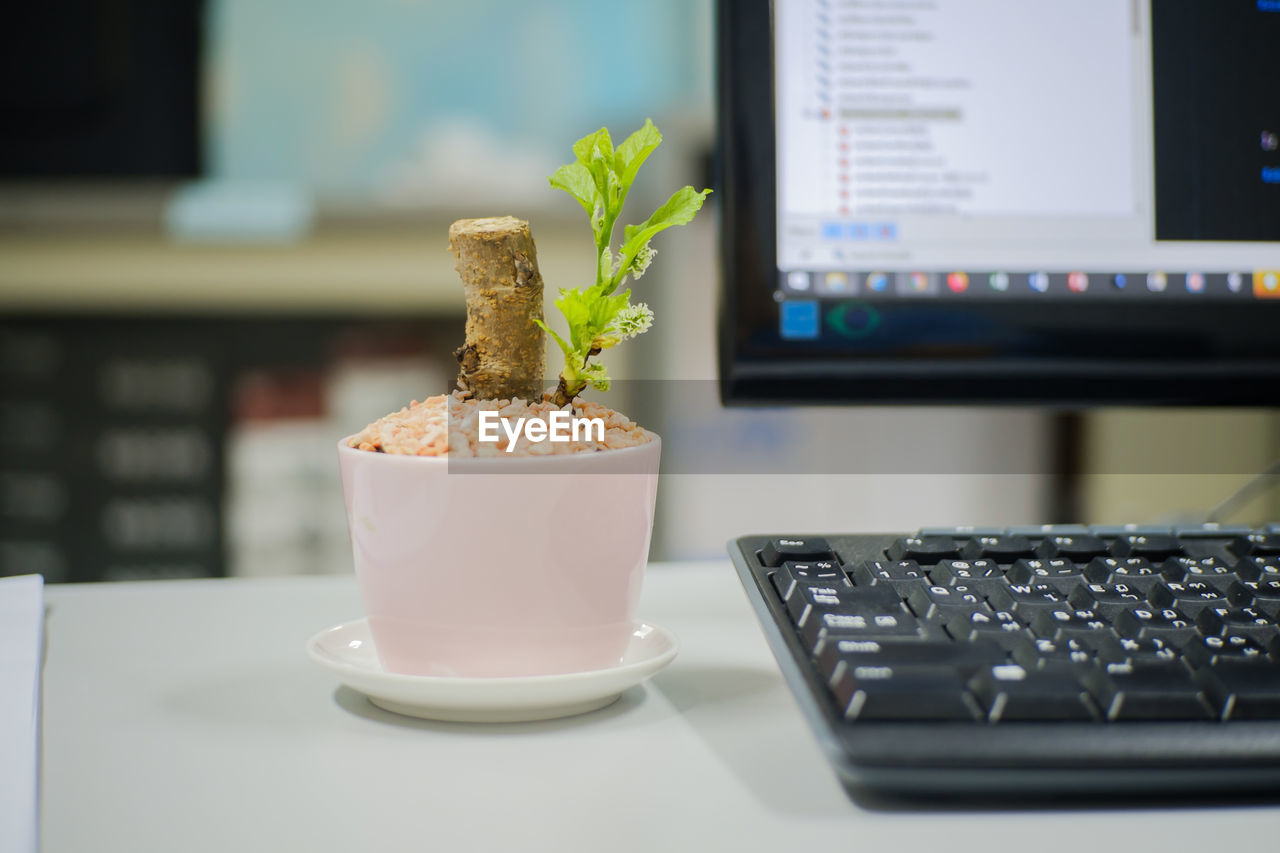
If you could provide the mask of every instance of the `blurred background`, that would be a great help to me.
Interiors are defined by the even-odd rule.
[[[548,290],[587,283],[594,269],[589,231],[576,202],[548,188],[544,177],[570,158],[570,142],[604,124],[620,138],[651,116],[667,136],[623,217],[638,220],[679,184],[714,185],[713,9],[710,0],[650,0],[644,3],[376,0],[356,4],[326,0],[69,0],[11,9],[0,38],[0,314],[0,575],[39,572],[51,581],[349,572],[351,563],[336,468],[336,441],[378,416],[451,387],[464,307],[445,232],[455,218],[511,214],[530,220]],[[698,221],[658,238],[659,258],[636,292],[658,313],[654,331],[616,353],[610,371],[624,379],[607,400],[667,440],[653,558],[722,557],[725,540],[744,533],[911,529],[932,524],[1197,520],[1280,454],[1280,420],[1272,410],[1074,413],[974,408],[721,410],[715,402],[716,195]],[[1234,522],[1280,518],[1275,495],[1262,494],[1232,509]],[[921,463],[922,449],[956,464]]]

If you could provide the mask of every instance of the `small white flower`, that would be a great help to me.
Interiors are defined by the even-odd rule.
[[[635,279],[639,279],[647,270],[650,264],[657,253],[650,245],[646,244],[636,254],[628,271]]]
[[[607,331],[623,340],[633,338],[647,331],[652,326],[654,314],[645,303],[637,303],[623,308],[610,324]]]

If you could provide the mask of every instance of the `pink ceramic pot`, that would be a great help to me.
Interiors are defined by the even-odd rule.
[[[603,668],[619,663],[631,633],[652,531],[661,443],[656,436],[650,443],[632,448],[558,456],[468,459],[414,457],[355,450],[340,441],[338,452],[355,568],[379,660],[386,671],[443,676],[511,676],[561,673]]]

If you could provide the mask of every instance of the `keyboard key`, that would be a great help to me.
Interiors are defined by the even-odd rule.
[[[1188,580],[1184,582],[1165,581],[1153,587],[1148,596],[1149,603],[1158,608],[1174,608],[1193,618],[1208,608],[1227,608],[1232,606],[1225,593],[1203,581]]]
[[[984,598],[975,591],[963,586],[950,587],[938,585],[920,585],[912,590],[907,597],[907,604],[918,617],[938,622],[944,622],[956,616],[966,616],[976,612],[991,612]]]
[[[1006,575],[1007,582],[1019,584],[1050,584],[1068,594],[1078,586],[1092,582],[1104,581],[1107,577],[1107,573],[1090,565],[1083,566],[1063,558],[1038,558],[1034,559],[1021,559],[1015,562]]]
[[[830,687],[838,710],[849,720],[982,720],[985,716],[965,687],[967,678],[957,673],[947,675],[930,669],[918,674],[908,667],[843,667]]]
[[[1111,546],[1111,554],[1116,557],[1143,557],[1153,560],[1163,560],[1183,553],[1183,546],[1176,537],[1168,534],[1127,534],[1114,540]]]
[[[1251,530],[1246,526],[1229,525],[1212,522],[1207,522],[1199,525],[1179,525],[1173,531],[1176,536],[1187,539],[1202,539],[1207,538],[1228,539],[1248,534]]]
[[[761,551],[760,558],[765,567],[776,568],[786,561],[814,561],[835,559],[827,540],[821,537],[806,537],[804,538],[779,538],[770,540]]]
[[[916,671],[927,669],[943,669],[967,676],[981,668],[1006,662],[1006,654],[998,645],[987,643],[971,643],[883,640],[862,640],[833,638],[823,644],[816,657],[818,669],[828,681],[835,676],[841,663],[849,667],[870,666],[909,667]]]
[[[1072,561],[1087,561],[1095,557],[1109,555],[1108,545],[1101,538],[1091,535],[1054,535],[1044,539],[1037,550],[1038,555],[1044,558],[1060,558]]]
[[[1207,609],[1199,614],[1196,623],[1200,631],[1207,636],[1223,634],[1235,634],[1251,637],[1264,646],[1280,633],[1275,619],[1253,607],[1235,608],[1217,607]]]
[[[1095,658],[1094,652],[1076,639],[1070,639],[1060,642],[1043,638],[1026,638],[1011,650],[1010,655],[1013,661],[1028,669],[1036,669],[1066,665],[1090,664]]]
[[[1079,680],[1067,670],[1052,672],[1028,670],[1014,663],[987,668],[973,678],[968,686],[991,722],[1050,720],[1089,721],[1097,719],[1097,714],[1087,692]]]
[[[808,620],[822,613],[855,612],[859,610],[859,602],[854,599],[852,587],[841,585],[824,586],[813,584],[802,584],[795,587],[785,602],[788,613],[796,627],[803,627]]]
[[[1251,606],[1275,618],[1280,617],[1280,579],[1267,579],[1253,582],[1245,582],[1243,586],[1248,592],[1252,600]]]
[[[942,560],[927,571],[934,583],[946,586],[961,585],[978,590],[985,596],[990,589],[1004,587],[1004,572],[994,561],[986,559],[974,560]]]
[[[771,574],[771,580],[783,601],[787,601],[799,586],[848,586],[849,582],[845,574],[838,564],[833,561],[799,562],[784,562],[779,570]]]
[[[1169,535],[1174,532],[1172,528],[1165,526],[1136,524],[1131,523],[1122,525],[1092,525],[1087,530],[1093,535],[1109,539],[1129,535],[1141,534],[1150,535]]]
[[[1154,585],[1163,579],[1163,575],[1148,559],[1139,557],[1128,558],[1096,558],[1089,563],[1090,578],[1095,578],[1097,582],[1104,582],[1112,584],[1125,584],[1145,595]]]
[[[1189,670],[1179,662],[1166,663],[1114,664],[1087,672],[1082,680],[1105,717],[1110,720],[1177,720],[1214,719],[1218,717],[1218,708],[1212,706]]]
[[[1173,557],[1164,562],[1161,571],[1167,581],[1199,581],[1213,585],[1224,592],[1233,584],[1243,579],[1234,572],[1234,567],[1214,557],[1193,558],[1189,557]]]
[[[1077,524],[1040,524],[1038,525],[1030,525],[1012,526],[1006,530],[1005,534],[1037,538],[1053,535],[1088,535],[1089,531],[1087,527]]]
[[[1224,661],[1197,672],[1198,680],[1212,701],[1222,709],[1222,719],[1237,720],[1260,719],[1280,719],[1280,666],[1266,662],[1244,661]]]
[[[1007,582],[1020,584],[1037,583],[1057,572],[1075,572],[1075,566],[1071,561],[1063,559],[1048,559],[1036,557],[1037,558],[1023,558],[1016,560],[1006,573]]]
[[[1030,624],[1036,636],[1062,642],[1072,639],[1080,639],[1096,632],[1105,631],[1110,627],[1108,621],[1094,610],[1064,609],[1040,612]]]
[[[953,538],[941,536],[925,536],[921,537],[907,537],[896,540],[887,552],[888,558],[893,561],[906,560],[913,560],[919,563],[933,564],[943,559],[951,559],[960,557],[959,547]]]
[[[1075,608],[1095,610],[1109,619],[1113,619],[1120,612],[1142,606],[1145,601],[1145,596],[1125,583],[1111,584],[1090,583],[1076,588],[1069,596],[1069,603]]]
[[[1077,637],[1077,642],[1093,650],[1099,662],[1103,664],[1140,663],[1161,663],[1174,662],[1179,659],[1178,649],[1159,638],[1139,639],[1117,637],[1107,632],[1101,632],[1095,635]]]
[[[997,527],[986,527],[962,525],[951,527],[931,527],[921,528],[918,534],[919,537],[940,536],[961,539],[985,536],[997,536],[1003,534],[1003,528]]]
[[[1182,652],[1187,661],[1195,668],[1214,666],[1222,662],[1236,660],[1268,662],[1268,649],[1250,637],[1234,634],[1197,637],[1183,647]]]
[[[1040,612],[1067,609],[1069,606],[1068,597],[1054,587],[1047,584],[1009,584],[991,592],[988,599],[996,610],[1007,610],[1030,622]]]
[[[1234,540],[1229,547],[1232,553],[1239,557],[1256,556],[1280,556],[1280,533],[1255,533],[1247,532]]]
[[[823,613],[849,613],[856,614],[872,612],[898,612],[902,606],[897,594],[887,588],[871,589],[841,585],[824,586],[814,585],[799,585],[786,602],[787,611],[797,627],[803,627],[811,616]]]
[[[807,649],[812,653],[824,642],[832,642],[842,639],[867,639],[871,640],[902,639],[924,640],[928,638],[916,618],[899,605],[899,610],[891,612],[877,609],[860,612],[824,612],[816,614],[801,627],[801,636]]]
[[[859,586],[888,588],[893,589],[903,596],[920,583],[929,581],[926,570],[913,560],[905,560],[889,561],[869,561],[856,566],[854,573],[855,584]]]
[[[957,640],[966,642],[987,641],[995,643],[1007,650],[1016,646],[1024,636],[1025,623],[1009,611],[998,610],[990,613],[978,612],[953,618],[946,623],[947,633]]]
[[[1120,636],[1135,639],[1147,639],[1158,638],[1173,646],[1180,646],[1197,634],[1196,627],[1186,615],[1174,608],[1136,608],[1119,613],[1114,620],[1115,627]]]
[[[791,561],[783,563],[779,570],[788,572],[799,581],[807,582],[829,583],[848,580],[839,562],[828,560],[803,562]]]
[[[1280,580],[1280,557],[1261,557],[1256,556],[1245,558],[1237,562],[1233,567],[1233,572],[1244,581]]]
[[[1017,559],[1035,555],[1035,545],[1029,537],[1018,535],[985,535],[972,538],[964,545],[961,553],[964,558],[973,560],[985,558],[1002,563],[1010,563]]]

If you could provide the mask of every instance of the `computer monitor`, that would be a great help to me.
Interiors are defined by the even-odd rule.
[[[722,396],[726,402],[1124,403],[1275,405],[1280,382],[1280,53],[1280,0],[1018,0],[722,0],[718,12],[720,200],[723,268],[719,347]]]

